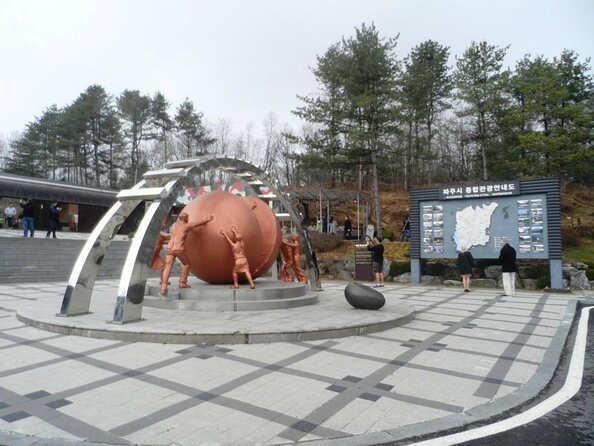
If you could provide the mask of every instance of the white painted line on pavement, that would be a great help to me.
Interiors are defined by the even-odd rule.
[[[570,399],[579,391],[582,382],[588,325],[589,313],[594,307],[586,307],[582,309],[571,360],[565,383],[561,389],[550,397],[526,411],[504,420],[485,426],[458,433],[419,442],[412,444],[416,446],[440,446],[453,445],[472,440],[485,437],[503,432],[523,425],[533,421],[545,415]]]

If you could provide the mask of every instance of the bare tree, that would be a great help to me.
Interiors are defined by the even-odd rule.
[[[233,132],[232,123],[230,119],[219,119],[213,130],[214,137],[216,140],[213,145],[215,153],[225,156],[225,155],[229,155],[231,148],[232,144]]]

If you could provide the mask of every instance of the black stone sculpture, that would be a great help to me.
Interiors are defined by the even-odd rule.
[[[358,309],[364,309],[375,310],[379,309],[385,305],[385,299],[382,293],[369,287],[356,282],[348,284],[344,291],[345,297],[349,304]]]

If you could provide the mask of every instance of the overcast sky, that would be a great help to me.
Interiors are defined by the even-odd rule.
[[[511,66],[526,53],[554,58],[565,48],[577,51],[582,61],[594,54],[594,0],[207,0],[0,0],[0,134],[8,135],[23,128],[50,105],[67,106],[91,84],[101,84],[110,94],[118,95],[125,89],[136,89],[145,95],[160,90],[172,104],[171,112],[187,96],[213,125],[220,119],[231,119],[235,131],[243,130],[249,121],[256,124],[256,132],[267,113],[272,112],[297,129],[299,121],[289,113],[301,103],[295,96],[315,93],[317,86],[310,69],[330,45],[354,34],[354,28],[373,22],[383,38],[399,35],[397,54],[401,60],[416,45],[429,39],[450,47],[453,62],[472,41],[484,40],[498,46],[511,45],[506,63]]]

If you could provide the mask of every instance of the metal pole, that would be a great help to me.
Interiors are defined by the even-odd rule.
[[[359,198],[359,194],[357,194],[357,236],[359,241],[361,240],[360,231],[360,217]]]
[[[319,224],[320,230],[322,233],[323,231],[323,226],[322,211],[322,192],[320,189],[319,194],[319,218],[320,226]]]

